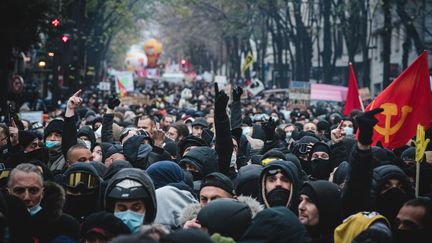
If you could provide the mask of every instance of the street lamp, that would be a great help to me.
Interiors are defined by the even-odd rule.
[[[44,61],[39,61],[38,64],[39,69],[40,68],[44,68],[46,66],[46,62]]]

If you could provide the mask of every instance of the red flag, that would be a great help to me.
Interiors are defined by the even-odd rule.
[[[352,110],[357,109],[362,109],[362,106],[360,102],[361,99],[359,93],[356,79],[354,71],[351,62],[349,65],[350,72],[350,76],[348,86],[348,91],[345,105],[343,115],[348,116]]]
[[[373,142],[375,145],[379,140],[386,147],[393,149],[398,148],[406,144],[416,133],[417,124],[421,124],[427,129],[432,126],[432,114],[431,110],[432,104],[432,93],[430,85],[430,80],[428,66],[427,51],[424,51],[421,55],[390,84],[364,111],[368,111],[378,107],[384,108],[383,112],[374,116],[379,120],[377,125],[374,127]]]
[[[127,91],[120,79],[117,76],[117,83],[119,91],[119,97],[125,97],[127,95]]]

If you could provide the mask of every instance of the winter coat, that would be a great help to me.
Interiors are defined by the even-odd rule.
[[[38,239],[40,243],[47,242],[51,242],[55,238],[61,235],[69,236],[73,239],[78,240],[79,238],[80,226],[78,221],[70,215],[63,213],[62,209],[65,201],[65,193],[61,186],[52,182],[44,182],[44,197],[41,203],[42,210],[37,213],[33,216],[31,216],[31,222],[32,226],[33,238]]]

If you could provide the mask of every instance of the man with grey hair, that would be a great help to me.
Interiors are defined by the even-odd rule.
[[[32,164],[27,163],[20,164],[11,171],[9,178],[8,185],[8,192],[12,195],[16,196],[22,200],[27,208],[30,214],[34,215],[42,209],[40,205],[42,199],[44,195],[43,179],[41,170],[36,166]]]
[[[42,170],[32,164],[24,163],[19,165],[11,171],[8,183],[8,192],[13,195],[21,199],[24,203],[30,215],[30,226],[31,236],[35,241],[42,242],[51,242],[57,237],[64,235],[77,240],[76,232],[79,232],[79,222],[71,216],[63,213],[62,209],[65,202],[65,193],[61,186],[53,182],[44,182],[42,174]],[[42,200],[45,200],[42,204],[44,206],[42,209],[41,204]]]

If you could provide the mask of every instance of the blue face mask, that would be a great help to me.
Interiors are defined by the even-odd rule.
[[[249,134],[250,128],[251,127],[244,127],[242,130],[242,134],[246,136],[247,135]]]
[[[45,143],[46,148],[50,149],[51,148],[55,147],[55,146],[60,144],[60,141],[54,141],[46,140]]]
[[[143,223],[144,221],[144,215],[139,213],[134,212],[130,210],[126,210],[128,211],[116,212],[114,212],[114,215],[118,218],[122,220],[124,224],[125,224],[128,226],[132,233],[135,233]]]
[[[37,204],[37,205],[31,208],[26,209],[29,211],[29,212],[31,216],[35,215],[36,214],[41,210],[42,210],[42,206],[41,208],[40,204]]]
[[[344,130],[346,135],[353,135],[353,131],[354,131],[352,127],[345,127],[343,128]]]

